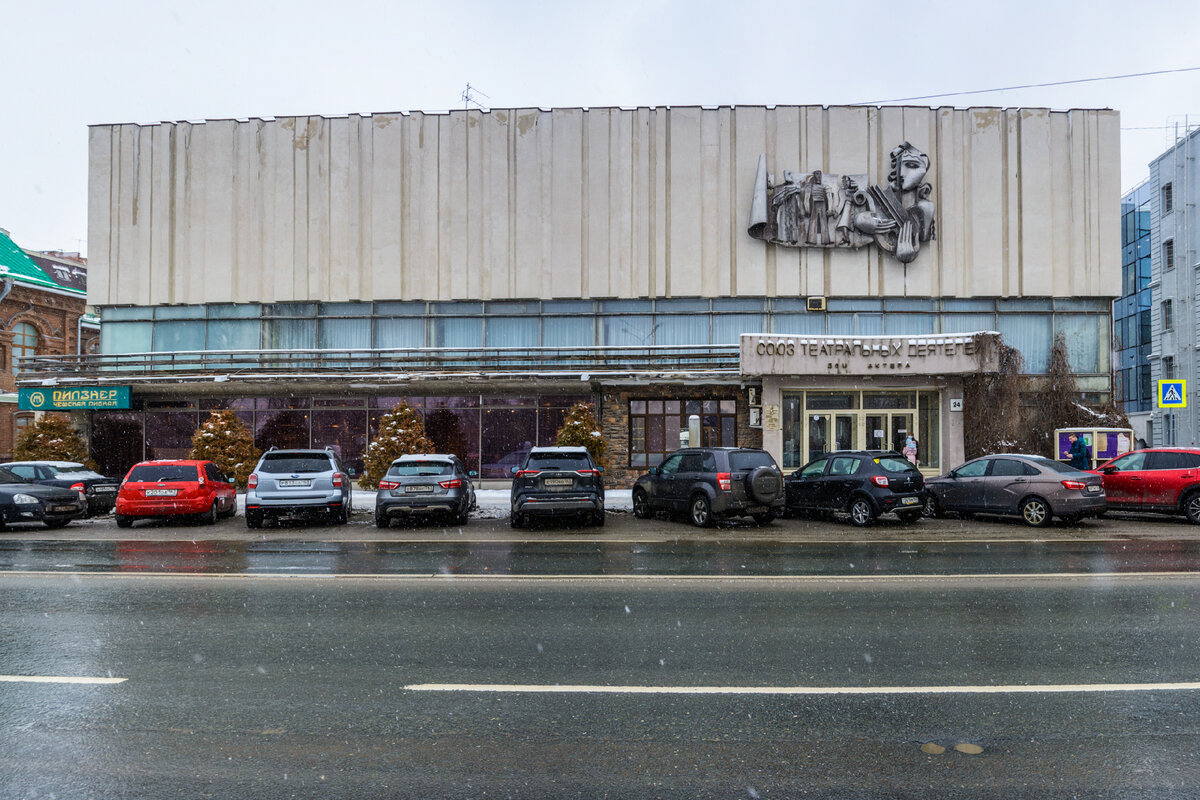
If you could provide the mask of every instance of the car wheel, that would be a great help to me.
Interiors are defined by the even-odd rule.
[[[593,525],[597,527],[603,527],[605,524],[605,511],[598,511],[594,513],[592,521]]]
[[[525,525],[524,515],[516,513],[512,513],[510,516],[510,527],[517,529],[521,528]]]
[[[1200,524],[1200,492],[1194,492],[1185,497],[1183,504],[1183,509],[1188,521],[1194,524]]]
[[[874,509],[869,501],[862,497],[858,497],[851,500],[848,510],[851,523],[858,527],[863,527],[871,525],[875,518],[875,513]]]
[[[703,494],[696,494],[692,498],[689,508],[689,516],[691,523],[697,527],[710,527],[713,523],[710,500]]]
[[[245,515],[246,526],[251,529],[261,528],[263,522],[263,518],[261,514],[252,512],[247,512]]]
[[[1050,508],[1044,500],[1038,497],[1031,497],[1023,501],[1020,507],[1020,513],[1023,521],[1027,524],[1034,527],[1045,527],[1050,523],[1052,516]]]
[[[632,502],[634,516],[639,519],[646,519],[651,516],[651,512],[649,508],[647,493],[641,489],[633,491]]]
[[[201,515],[201,523],[208,525],[213,525],[217,522],[218,514],[217,502],[215,498],[209,510]]]
[[[378,528],[386,528],[390,527],[390,518],[384,513],[377,510],[374,516],[375,526]]]
[[[944,512],[940,504],[937,499],[933,494],[928,494],[923,510],[924,516],[931,518],[940,518],[944,517]]]
[[[115,521],[118,528],[126,529],[131,527],[134,521],[132,517],[117,514],[119,515],[115,515]]]
[[[915,510],[913,511],[907,511],[897,512],[898,519],[903,523],[911,523],[920,519],[923,515],[923,510]]]
[[[752,516],[756,524],[760,526],[770,525],[775,519],[777,515],[773,512],[763,512],[765,513],[753,514]]]

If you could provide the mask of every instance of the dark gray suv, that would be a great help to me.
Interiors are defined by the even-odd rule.
[[[768,524],[783,512],[785,503],[783,475],[772,456],[764,450],[742,448],[710,447],[682,449],[671,454],[658,466],[652,468],[637,480],[632,491],[633,512],[639,518],[647,518],[657,511],[686,513],[693,524],[700,527],[711,526],[719,517],[750,516],[759,524]]]
[[[514,479],[511,486],[510,525],[518,529],[535,518],[572,516],[586,519],[595,526],[603,526],[605,519],[605,494],[601,477],[601,471],[584,447],[535,447],[530,450],[520,467],[513,467]]]

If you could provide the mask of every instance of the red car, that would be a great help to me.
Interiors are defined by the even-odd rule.
[[[1094,472],[1101,474],[1109,510],[1136,511],[1182,515],[1195,524],[1200,524],[1200,449],[1178,448],[1156,448],[1137,451],[1123,455],[1100,465]]]
[[[236,512],[236,493],[234,484],[210,461],[184,460],[158,460],[139,463],[130,470],[120,485],[115,508],[115,519],[118,527],[129,528],[136,519],[185,515],[194,516],[209,524],[215,523],[218,516],[233,516]]]

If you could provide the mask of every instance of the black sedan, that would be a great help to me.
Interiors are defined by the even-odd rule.
[[[85,514],[85,503],[77,490],[41,485],[27,480],[0,466],[0,525],[5,526],[16,523],[41,523],[50,528],[61,527]]]
[[[5,463],[0,465],[22,478],[42,485],[59,487],[84,492],[87,504],[86,513],[88,517],[109,513],[115,505],[120,480],[102,475],[77,462],[61,461],[23,461]]]

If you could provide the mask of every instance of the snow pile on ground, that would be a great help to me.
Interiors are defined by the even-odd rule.
[[[471,514],[472,518],[487,519],[500,519],[507,518],[510,512],[510,491],[506,489],[476,489],[477,507]],[[631,490],[606,490],[605,506],[607,511],[628,512],[632,510]],[[374,512],[376,492],[354,489],[352,499],[352,507],[356,513]],[[244,514],[245,502],[245,493],[239,493],[237,497],[238,514]]]

